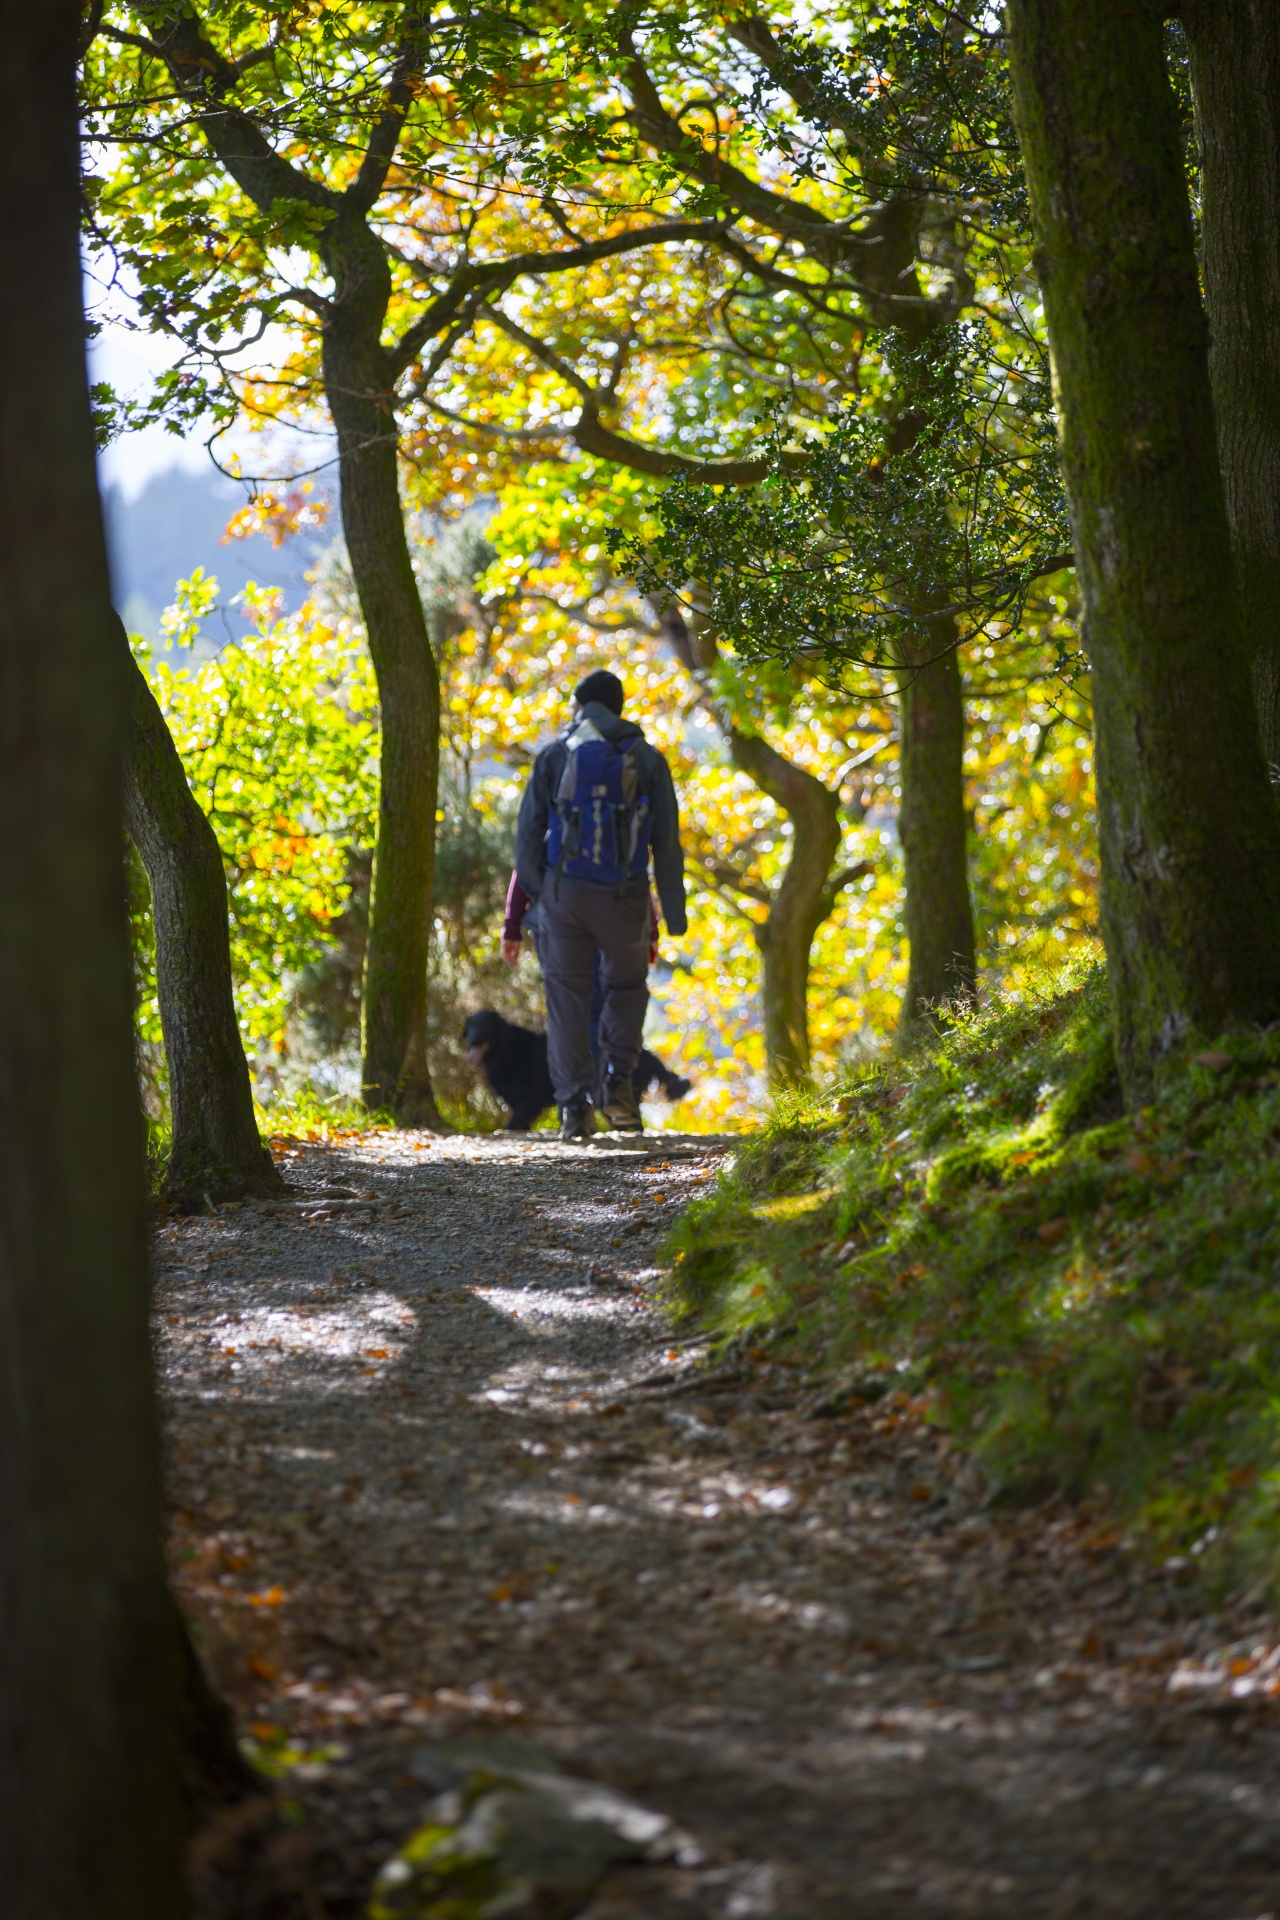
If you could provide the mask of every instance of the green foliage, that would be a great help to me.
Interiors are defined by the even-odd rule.
[[[935,1046],[858,1072],[830,1105],[787,1112],[676,1231],[676,1298],[720,1334],[765,1338],[866,1397],[897,1391],[972,1452],[994,1490],[1008,1497],[1103,1492],[1148,1551],[1184,1556],[1214,1585],[1280,1591],[1280,1058],[1280,1034],[1243,1035],[1170,1068],[1158,1101],[1128,1118],[1120,1114],[1102,969],[1077,963],[1074,969],[957,1021]]]
[[[268,1108],[259,1110],[260,1131],[275,1144],[298,1140],[330,1142],[392,1128],[395,1123],[391,1112],[368,1109],[360,1100],[341,1093],[327,1093],[307,1082],[285,1088],[273,1098]]]
[[[352,851],[371,846],[377,798],[376,696],[366,654],[350,637],[307,616],[276,619],[274,597],[249,588],[245,598],[256,627],[195,672],[183,670],[168,652],[152,659],[142,642],[134,643],[184,762],[194,794],[210,820],[224,855],[231,919],[232,961],[241,1026],[250,1052],[282,1047],[299,977],[329,951],[352,889]],[[166,616],[167,632],[188,643],[216,607],[217,581],[195,576],[179,585],[178,600]],[[153,970],[145,927],[140,924],[139,1028],[145,1041],[160,1039]]]
[[[772,473],[763,485],[732,492],[676,477],[660,501],[661,533],[648,541],[611,534],[614,558],[658,604],[678,596],[692,579],[710,596],[709,621],[747,659],[774,656],[881,666],[908,656],[928,618],[950,616],[964,637],[996,620],[1017,627],[1033,582],[1065,557],[1071,543],[1057,460],[1048,370],[1026,354],[1019,361],[986,322],[941,329],[925,350],[891,341],[880,394],[851,402],[797,448],[780,412],[765,440]],[[894,381],[911,395],[913,436],[909,459],[895,457]]]
[[[983,8],[920,5],[919,0],[853,0],[853,4],[806,21],[806,32],[778,30],[781,57],[768,76],[802,104],[805,123],[825,134],[842,166],[874,181],[881,194],[955,199],[984,205],[994,223],[1017,226],[1027,222],[1026,197],[1010,110],[1010,95],[1002,36],[992,33]],[[800,178],[823,177],[812,148],[781,125],[776,90],[757,72],[750,90],[750,116],[762,137],[791,163]],[[823,40],[840,15],[841,45]]]
[[[735,492],[676,477],[660,501],[661,532],[649,540],[611,532],[612,555],[659,605],[680,596],[689,580],[698,581],[712,626],[745,658],[770,657],[882,667],[912,653],[926,620],[953,619],[962,638],[998,620],[1006,630],[1019,625],[1033,581],[1061,563],[1071,547],[1057,454],[1047,367],[1033,354],[1008,352],[1009,339],[981,320],[941,329],[923,350],[891,338],[877,392],[849,403],[799,441],[779,408],[760,448],[772,470],[764,484]],[[898,385],[908,394],[913,424],[909,457],[894,456],[902,424],[894,398]]]

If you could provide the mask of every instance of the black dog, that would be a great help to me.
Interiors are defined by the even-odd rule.
[[[556,1103],[548,1067],[546,1034],[512,1025],[494,1010],[486,1009],[470,1014],[464,1024],[463,1038],[471,1065],[480,1066],[491,1089],[510,1109],[506,1130],[527,1132],[542,1112]],[[646,1049],[641,1051],[632,1084],[639,1101],[656,1082],[670,1100],[679,1100],[691,1090],[692,1082],[669,1071],[656,1055]]]

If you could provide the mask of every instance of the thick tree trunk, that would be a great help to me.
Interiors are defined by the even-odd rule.
[[[967,821],[964,803],[963,758],[965,719],[961,673],[955,649],[937,652],[954,634],[933,633],[920,652],[924,663],[905,675],[899,689],[900,737],[900,788],[899,829],[905,875],[905,917],[909,948],[909,978],[899,1026],[899,1044],[907,1044],[923,1027],[936,1028],[938,1010],[950,1002],[971,999],[976,987],[975,939],[967,866]]]
[[[0,888],[6,922],[0,946],[0,1670],[0,1853],[4,1912],[12,1920],[172,1920],[183,1913],[182,1648],[161,1558],[160,1474],[149,1339],[143,1145],[134,1068],[122,861],[120,764],[126,714],[94,471],[82,316],[75,62],[81,10],[75,0],[0,0],[0,245],[9,293],[0,303]]]
[[[963,739],[963,689],[957,668],[951,663],[924,669],[902,696],[901,808],[911,974],[900,1018],[900,1034],[909,1037],[925,1010],[973,989],[975,960],[965,836],[962,761],[950,742]],[[854,228],[832,226],[824,215],[757,185],[690,143],[628,39],[632,54],[626,77],[632,100],[630,118],[639,135],[678,167],[724,194],[730,203],[829,266],[835,246],[843,247],[866,314],[880,329],[897,329],[912,348],[923,349],[957,314],[954,298],[929,299],[919,277],[920,228],[928,206],[920,196],[896,195],[887,179],[883,196],[864,209]],[[838,101],[817,99],[817,85],[791,58],[763,16],[745,16],[728,24],[729,35],[756,56],[805,113],[819,106],[817,125],[841,125],[856,139],[856,122],[842,120]],[[908,458],[922,419],[908,389],[897,394],[889,447],[893,458]],[[927,843],[935,824],[941,837],[935,847]],[[903,294],[922,303],[904,309]]]
[[[380,806],[362,1000],[364,1097],[371,1107],[387,1107],[406,1125],[440,1126],[427,1065],[427,987],[435,845],[439,747],[439,679],[405,536],[397,473],[398,440],[390,369],[379,339],[390,295],[390,275],[384,250],[361,218],[340,214],[325,237],[325,261],[335,280],[335,302],[324,329],[324,379],[339,444],[343,528],[379,688],[382,720]]]
[[[1252,650],[1255,689],[1264,750],[1273,768],[1280,768],[1280,9],[1275,0],[1190,0],[1181,13],[1189,41],[1201,170],[1203,267],[1211,335],[1210,362],[1222,473],[1247,641]]]
[[[1280,832],[1258,733],[1217,456],[1203,315],[1175,111],[1163,61],[1161,0],[1118,10],[1112,0],[1010,0],[1015,107],[1028,178],[1062,421],[1062,443],[1095,704],[1103,928],[1110,963],[1120,1075],[1130,1104],[1148,1096],[1161,1060],[1189,1036],[1280,1016]]]
[[[322,215],[316,244],[334,290],[324,309],[322,352],[326,396],[337,433],[344,530],[380,693],[382,732],[380,809],[362,1000],[364,1096],[369,1106],[390,1108],[404,1124],[440,1125],[427,1068],[427,986],[438,770],[439,683],[407,548],[399,496],[393,368],[381,342],[392,288],[387,253],[366,221],[385,181],[419,69],[411,60],[389,87],[358,172],[343,192],[301,170],[275,148],[260,125],[233,102],[239,72],[213,44],[192,7],[156,7],[155,37],[178,88],[197,106],[197,121],[212,150],[261,213],[274,220],[283,205],[306,206]],[[417,18],[409,8],[405,28]]]
[[[792,842],[787,867],[756,935],[762,960],[764,1023],[767,1070],[771,1085],[784,1086],[805,1080],[811,1067],[807,998],[812,943],[821,924],[832,912],[840,881],[833,882],[832,870],[840,845],[839,796],[805,770],[787,761],[761,738],[728,729],[731,758],[786,814],[792,825]]]
[[[222,857],[213,829],[190,791],[181,760],[155,698],[131,654],[122,624],[115,620],[117,650],[128,679],[124,796],[124,822],[146,869],[152,898],[159,1005],[166,1053],[173,1135],[164,1193],[184,1208],[247,1194],[280,1192],[282,1183],[257,1131],[248,1072],[233,1001],[226,886]]]

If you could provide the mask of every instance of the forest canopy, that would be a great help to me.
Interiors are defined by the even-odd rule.
[[[281,623],[250,593],[242,640],[196,671],[177,650],[213,585],[176,586],[171,644],[146,665],[227,868],[239,1016],[259,1089],[355,1090],[370,924],[378,924],[376,763],[403,726],[438,737],[438,774],[419,758],[413,803],[438,786],[427,1002],[388,1014],[452,1116],[488,1111],[457,1050],[462,1013],[483,1002],[538,1020],[533,975],[506,978],[495,951],[515,799],[532,749],[563,723],[565,684],[597,662],[620,668],[634,715],[673,760],[695,907],[689,935],[662,943],[651,1035],[696,1086],[681,1123],[723,1127],[758,1113],[770,1082],[837,1074],[983,982],[1011,990],[1097,939],[1091,737],[1037,289],[1004,44],[979,13],[856,4],[815,22],[644,9],[438,16],[408,8],[109,9],[84,61],[92,248],[181,357],[148,397],[97,394],[104,434],[151,419],[211,433],[214,453],[244,473],[246,504],[230,530],[284,537],[326,512],[334,541],[307,609]],[[339,358],[376,366],[394,462],[373,476],[363,422],[345,423]],[[142,889],[138,902],[140,1013],[158,1110],[165,1084]],[[434,666],[417,689],[399,638],[416,616],[388,583],[410,571]],[[401,501],[404,547],[369,526],[390,476]],[[357,259],[367,260],[378,311],[355,311],[346,290]],[[424,880],[422,854],[406,859],[399,918]]]
[[[1082,1779],[1112,1740],[1177,1743],[1175,1641],[1142,1639],[1197,1589],[1234,1610],[1205,1701],[1234,1715],[1280,1687],[1249,1614],[1279,1591],[1276,1269],[1280,1208],[1280,11],[1257,0],[839,0],[831,7],[477,0],[52,0],[6,12],[0,106],[0,549],[3,1174],[0,1178],[1,1745],[24,1758],[7,1808],[17,1899],[34,1913],[183,1912],[186,1872],[308,1870],[254,1766],[316,1774],[376,1714],[382,1782],[402,1726],[414,1805],[436,1774],[415,1749],[444,1709],[497,1730],[527,1711],[505,1663],[568,1648],[586,1695],[541,1684],[558,1751],[603,1754],[580,1708],[599,1698],[713,1748],[696,1689],[725,1682],[725,1737],[739,1740],[743,1674],[802,1733],[892,1730],[905,1710],[924,1761],[999,1693],[1002,1768],[1078,1724]],[[226,540],[306,541],[316,557],[302,605],[192,566],[149,643],[114,607],[94,450],[144,426],[197,440],[242,496]],[[505,1799],[444,1791],[373,1897],[578,1912],[593,1887],[499,1886],[469,1843]],[[792,1898],[791,1869],[683,1843],[660,1856],[566,1777],[555,1809],[679,1900],[708,1865],[719,1905]],[[166,368],[143,394],[87,383],[84,278],[104,320],[157,336]],[[862,1891],[1026,1896],[980,1835],[980,1878],[859,1875]],[[598,1629],[625,1588],[627,1621],[658,1605],[654,1657],[614,1659]],[[1241,1801],[1215,1897],[1276,1856]],[[1027,1546],[1062,1559],[1091,1624],[1032,1619],[1049,1589]],[[909,1577],[858,1585],[894,1511]],[[707,1586],[706,1547],[768,1571]],[[1092,1847],[1077,1858],[1138,1861],[1151,1900],[1150,1847]],[[1054,1507],[1005,1529],[997,1495]],[[1063,1855],[1044,1896],[1056,1912],[1079,1864]],[[287,1496],[266,1532],[226,1523]],[[319,1714],[342,1747],[287,1735]],[[1123,1769],[1142,1802],[1166,1768]],[[848,1551],[838,1607],[814,1601]],[[352,1575],[346,1623],[323,1587]],[[560,1786],[519,1762],[518,1792]]]

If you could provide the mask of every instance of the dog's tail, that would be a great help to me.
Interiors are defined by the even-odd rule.
[[[643,1048],[640,1054],[633,1077],[633,1085],[637,1098],[643,1099],[652,1085],[658,1085],[670,1101],[678,1101],[692,1090],[692,1081],[674,1073],[648,1048]]]

